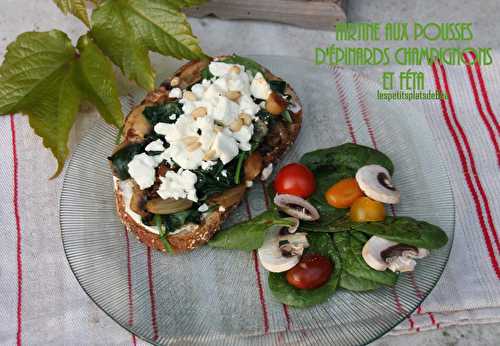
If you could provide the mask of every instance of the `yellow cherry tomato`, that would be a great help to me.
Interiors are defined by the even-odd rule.
[[[347,178],[339,181],[335,184],[330,187],[325,194],[325,198],[328,204],[336,208],[347,208],[351,206],[355,200],[363,196],[363,192],[359,187],[357,183],[355,178]]]
[[[385,219],[385,214],[384,205],[380,202],[371,199],[367,197],[359,197],[352,205],[350,211],[350,219],[355,222],[381,221]]]

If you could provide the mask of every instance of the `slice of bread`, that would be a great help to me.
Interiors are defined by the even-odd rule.
[[[149,106],[167,101],[172,79],[176,78],[176,87],[183,89],[202,80],[201,72],[211,61],[203,61],[193,61],[184,65],[168,80],[164,82],[160,88],[148,94],[140,105],[136,106],[129,114],[125,120],[122,141],[115,150],[116,151],[131,143],[141,142],[146,134],[153,130],[151,126],[142,114],[145,106]],[[205,214],[200,224],[189,223],[174,232],[169,234],[167,239],[174,251],[179,252],[193,249],[207,242],[221,226],[232,210],[238,206],[244,196],[246,185],[242,184],[232,189],[229,201],[218,203],[223,207]],[[300,130],[302,119],[302,107],[298,97],[288,83],[284,93],[290,96],[290,102],[295,106],[289,111],[293,122],[279,121],[270,129],[263,142],[268,144],[264,147],[258,148],[263,158],[262,168],[278,160],[293,143]],[[130,179],[122,181],[115,177],[114,182],[117,212],[121,220],[127,229],[135,234],[137,238],[146,245],[161,251],[166,251],[159,235],[158,228],[145,225],[138,214],[131,210],[129,206],[134,182]],[[282,80],[264,68],[266,80]],[[225,57],[218,57],[213,60],[219,60]]]

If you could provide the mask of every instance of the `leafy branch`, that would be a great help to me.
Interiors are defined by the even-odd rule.
[[[80,37],[75,47],[66,34],[58,30],[46,32],[27,32],[20,35],[7,48],[3,63],[0,67],[0,114],[22,113],[28,115],[30,125],[38,136],[42,137],[44,146],[51,150],[58,163],[58,168],[54,175],[60,174],[69,153],[67,141],[81,102],[87,101],[93,104],[107,123],[120,127],[123,121],[123,115],[119,101],[118,90],[113,64],[117,65],[126,77],[148,91],[154,89],[155,74],[149,58],[150,51],[177,58],[194,60],[206,57],[199,45],[198,39],[194,36],[185,15],[180,11],[184,8],[201,4],[203,0],[52,0],[63,13],[74,15],[90,29]],[[90,17],[88,5],[93,5]]]

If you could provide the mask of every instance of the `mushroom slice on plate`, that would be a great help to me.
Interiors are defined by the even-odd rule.
[[[269,231],[267,233],[263,245],[258,250],[258,256],[264,268],[271,272],[283,272],[288,270],[295,266],[299,262],[300,258],[299,252],[302,253],[303,249],[309,245],[304,233],[297,233],[284,236],[280,236],[280,228],[274,227]],[[291,244],[290,246],[286,246],[285,241]],[[281,244],[280,243],[280,238],[283,237]],[[284,249],[280,248],[280,244]],[[302,245],[302,250],[299,249]]]
[[[294,256],[299,255],[297,256],[302,256],[304,249],[309,246],[307,239],[307,233],[299,232],[291,234],[283,235],[279,234],[279,247],[283,256],[288,257]]]
[[[358,169],[355,178],[361,190],[369,197],[375,200],[383,203],[394,204],[398,203],[400,199],[400,193],[394,186],[390,174],[387,169],[379,165],[367,165]]]
[[[286,194],[277,194],[274,198],[274,202],[279,209],[290,216],[295,217],[301,220],[310,221],[314,221],[319,219],[320,215],[316,208],[310,203],[304,199],[300,197],[294,195]]]
[[[366,263],[372,268],[378,271],[383,271],[388,269],[394,272],[408,272],[414,270],[416,263],[415,259],[425,258],[429,253],[428,249],[418,248],[410,245],[402,244],[376,236],[372,236],[365,244],[362,250],[362,256]]]

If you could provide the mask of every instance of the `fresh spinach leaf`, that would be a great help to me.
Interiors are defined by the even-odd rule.
[[[309,167],[313,172],[330,167],[347,172],[353,177],[360,167],[371,164],[377,164],[383,166],[392,174],[394,170],[393,162],[386,155],[379,151],[365,146],[351,143],[346,143],[339,146],[323,149],[316,150],[305,154],[299,161]]]
[[[213,238],[208,243],[209,246],[217,248],[230,249],[235,249],[245,251],[249,251],[257,249],[263,245],[266,231],[273,226],[292,226],[293,222],[288,219],[282,218],[279,215],[276,210],[271,209],[250,220],[234,225],[226,229],[217,232]]]
[[[352,223],[347,215],[343,216],[339,215],[332,216],[329,218],[323,217],[316,221],[310,221],[312,222],[305,221],[301,222],[300,228],[305,231],[310,232],[314,232],[333,233],[350,231]],[[341,208],[337,210],[342,210]]]
[[[130,178],[128,170],[128,163],[132,160],[134,156],[142,152],[143,150],[143,144],[139,143],[135,143],[126,146],[116,152],[107,159],[112,163],[112,168],[114,173],[119,179],[124,180]]]
[[[281,80],[270,80],[269,83],[270,89],[282,95],[284,95],[284,94],[287,84],[285,81]]]
[[[334,266],[333,271],[329,280],[325,285],[315,289],[299,289],[292,286],[286,281],[286,273],[274,273],[270,272],[268,280],[269,286],[274,297],[284,304],[300,308],[304,308],[324,302],[333,295],[337,288],[342,270],[340,258],[329,235],[320,233],[311,233],[307,235],[310,247],[306,249],[306,253],[318,254],[329,257]]]
[[[250,141],[251,145],[251,151],[253,151],[259,147],[259,146],[263,141],[269,130],[269,128],[267,124],[261,119],[257,118],[254,123],[254,133]]]
[[[209,70],[208,66],[201,71],[201,75],[202,79],[209,80],[210,80],[215,77],[214,76]]]
[[[383,285],[392,286],[396,283],[398,276],[397,274],[388,270],[384,271],[377,271],[368,266],[362,257],[361,253],[364,243],[358,239],[362,236],[353,236],[351,232],[343,232],[341,233],[334,233],[333,236],[334,242],[342,261],[342,269],[354,277],[376,282]]]
[[[293,121],[291,117],[290,113],[286,108],[281,114],[282,118],[287,122],[290,123],[294,122]]]
[[[342,271],[340,278],[339,287],[352,291],[359,292],[374,290],[378,288],[383,286],[383,285],[374,281],[369,280],[357,277],[352,275],[345,271]]]
[[[153,216],[153,220],[154,224],[158,227],[160,231],[159,233],[159,237],[164,247],[166,252],[172,254],[173,250],[170,243],[168,242],[167,237],[167,230],[163,221],[163,219],[162,215],[157,214]]]
[[[228,189],[235,186],[236,164],[235,160],[233,160],[228,164],[225,167],[219,159],[216,164],[209,169],[205,170],[201,169],[201,168],[194,171],[197,176],[197,180],[195,187],[198,194],[198,199],[202,201],[215,194],[223,192]]]
[[[146,107],[143,112],[144,116],[146,117],[153,127],[159,122],[166,123],[175,123],[177,119],[169,119],[174,114],[178,116],[182,114],[182,107],[179,102],[175,101],[176,102],[170,102],[163,104]]]
[[[185,225],[187,223],[192,223],[199,224],[201,220],[201,213],[197,210],[198,206],[196,205],[190,209],[172,214],[163,215],[163,224],[165,225],[167,233],[171,233]]]
[[[245,160],[247,156],[247,152],[243,151],[240,151],[238,155],[238,158],[235,173],[234,182],[235,184],[239,184],[240,182],[242,170],[243,165]]]
[[[270,113],[264,109],[261,108],[256,114],[256,116],[270,126],[275,122],[276,121],[274,116]],[[271,125],[269,125],[270,123]]]
[[[445,245],[448,240],[446,233],[439,227],[423,221],[419,221],[409,217],[393,217],[387,216],[384,221],[361,223],[353,223],[351,227],[354,230],[359,231],[364,233],[381,237],[385,239],[405,244],[428,249],[436,249]]]
[[[226,63],[233,64],[238,64],[244,66],[246,70],[247,71],[251,72],[254,77],[258,72],[264,74],[264,70],[263,70],[262,66],[253,60],[252,59],[240,56],[234,54],[234,55],[224,58],[222,61]]]
[[[320,219],[318,221],[301,223],[302,227],[308,231],[327,232],[333,232],[344,231],[350,229],[343,220],[345,220],[348,209],[342,209],[336,208],[328,204],[324,196],[327,190],[334,184],[343,178],[350,177],[349,173],[332,168],[330,169],[325,169],[315,172],[316,180],[316,189],[313,195],[308,200],[318,211],[320,215]]]

